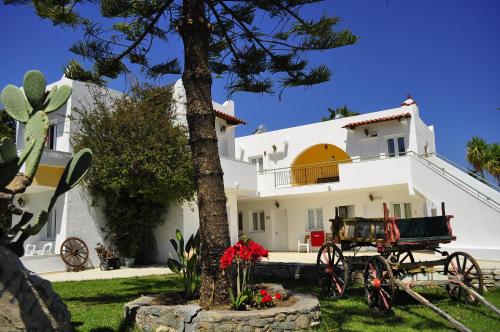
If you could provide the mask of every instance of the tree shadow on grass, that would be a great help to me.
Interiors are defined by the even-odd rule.
[[[119,281],[107,288],[103,288],[97,293],[90,297],[87,292],[83,292],[75,296],[64,296],[65,301],[85,303],[111,304],[114,303],[125,303],[133,300],[143,295],[148,295],[159,294],[166,291],[180,289],[180,284],[178,280],[172,278],[160,279],[130,278],[119,280]],[[85,288],[85,284],[79,287]]]
[[[263,278],[258,282],[270,282],[282,284],[284,288],[298,292],[308,293],[316,295],[321,303],[321,307],[323,326],[327,326],[335,330],[348,331],[358,331],[358,328],[351,328],[350,326],[358,324],[373,327],[375,330],[383,328],[399,328],[403,325],[405,325],[413,330],[449,330],[450,326],[438,316],[429,316],[418,311],[423,307],[417,301],[403,291],[397,291],[393,306],[398,310],[391,310],[385,313],[379,312],[368,306],[366,302],[364,288],[359,284],[355,284],[348,287],[342,299],[332,299],[324,296],[316,285],[302,281],[288,280],[283,279],[279,280],[275,278],[270,279]],[[445,289],[433,289],[424,293],[424,296],[433,303],[449,303],[449,297]],[[404,313],[411,317],[405,317]]]

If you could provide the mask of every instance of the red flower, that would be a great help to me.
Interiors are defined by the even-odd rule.
[[[263,290],[260,290],[260,294],[263,296],[267,295],[267,291],[265,289],[261,289]]]
[[[252,258],[252,254],[248,247],[243,245],[243,246],[240,247],[239,256],[243,261],[248,261]]]
[[[272,302],[272,297],[268,294],[267,294],[262,298],[261,303],[267,303]]]
[[[268,251],[261,245],[251,240],[249,241],[248,242],[248,247],[252,254],[252,262],[256,262],[260,261],[262,257],[268,257]]]
[[[276,299],[279,300],[283,297],[282,296],[280,293],[276,293],[275,296]]]
[[[236,254],[236,250],[232,247],[228,247],[230,248],[227,248],[220,260],[220,267],[221,269],[225,269],[230,266],[231,266],[234,258]]]

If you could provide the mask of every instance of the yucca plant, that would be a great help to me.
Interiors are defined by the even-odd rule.
[[[170,241],[177,255],[177,259],[171,257],[167,261],[167,265],[171,271],[179,275],[183,283],[185,292],[187,299],[192,299],[198,294],[200,282],[200,275],[201,273],[199,256],[200,254],[200,244],[199,231],[194,236],[192,234],[184,246],[184,238],[180,230],[176,230],[176,239],[171,239]]]

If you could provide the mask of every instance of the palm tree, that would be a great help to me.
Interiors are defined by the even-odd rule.
[[[488,144],[481,137],[474,136],[467,144],[467,155],[466,157],[468,161],[473,167],[476,172],[484,179],[485,177],[484,173],[484,169],[486,164],[486,156],[488,148]]]
[[[335,108],[328,107],[328,112],[330,113],[328,117],[322,117],[321,121],[326,121],[334,119],[339,116],[343,117],[347,117],[359,115],[361,113],[358,113],[349,109],[345,104],[344,106]]]
[[[486,151],[486,156],[485,169],[496,179],[499,186],[500,186],[500,143],[493,143],[488,146],[488,147]]]

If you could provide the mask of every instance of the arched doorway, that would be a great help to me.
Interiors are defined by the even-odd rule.
[[[334,145],[330,144],[317,144],[308,148],[299,154],[291,165],[292,173],[292,185],[302,185],[320,183],[335,182],[339,181],[339,173],[338,164],[340,163],[351,162],[351,158],[345,151]]]

